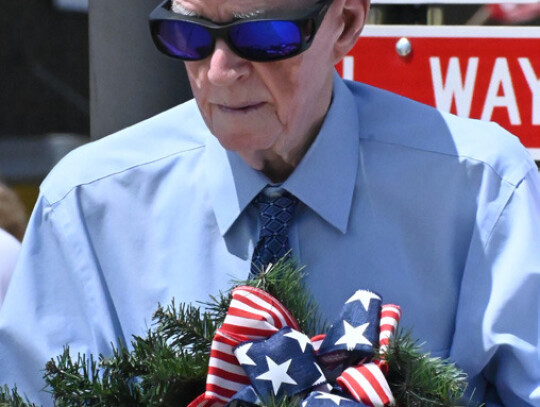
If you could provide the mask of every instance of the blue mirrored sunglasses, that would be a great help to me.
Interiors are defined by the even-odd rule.
[[[159,50],[169,56],[190,61],[201,60],[213,54],[216,40],[220,38],[224,40],[232,51],[244,59],[257,62],[269,62],[289,58],[299,54],[309,48],[317,31],[321,24],[332,0],[323,0],[317,2],[307,9],[292,11],[286,18],[282,15],[260,15],[250,18],[244,18],[225,24],[218,24],[203,18],[183,15],[171,11],[171,0],[166,0],[150,14],[150,27],[153,40]]]

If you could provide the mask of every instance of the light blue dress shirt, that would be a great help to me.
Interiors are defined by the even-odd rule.
[[[343,303],[358,288],[369,288],[383,295],[384,302],[400,304],[404,314],[401,326],[410,330],[435,356],[450,357],[468,373],[477,398],[487,400],[487,406],[540,406],[539,315],[540,271],[540,183],[536,166],[518,140],[494,124],[462,119],[369,86],[340,80],[336,74],[332,105],[317,139],[283,186],[301,200],[290,233],[291,245],[299,263],[307,265],[307,283],[328,319],[336,318]],[[269,181],[265,176],[246,165],[237,154],[225,151],[207,129],[193,100],[109,137],[87,145],[68,155],[45,180],[23,246],[19,263],[0,314],[0,383],[16,384],[33,399],[51,405],[40,378],[45,362],[69,344],[73,352],[110,353],[110,342],[118,338],[128,342],[133,334],[144,335],[158,303],[199,301],[229,286],[231,279],[245,278],[249,274],[251,256],[258,234],[258,219],[250,202]]]

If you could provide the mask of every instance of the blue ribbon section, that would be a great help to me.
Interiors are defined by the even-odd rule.
[[[343,397],[333,394],[322,392],[317,391],[311,393],[304,401],[301,405],[303,407],[337,407],[335,406],[344,407],[366,407],[365,405],[357,402],[348,398]]]
[[[246,342],[236,347],[234,351],[239,362],[249,378],[254,389],[264,404],[273,399],[279,399],[285,396],[292,396],[307,392],[315,387],[327,383],[323,373],[318,365],[313,346],[307,336],[289,327],[285,327],[266,340]]]
[[[235,394],[231,400],[224,407],[258,407],[262,405],[262,403],[257,394],[252,386],[247,386]]]
[[[382,301],[381,297],[377,294],[367,290],[358,290],[345,304],[338,319],[330,328],[318,351],[319,362],[328,380],[333,381],[348,367],[360,363],[371,360],[378,345],[380,326],[380,316]]]

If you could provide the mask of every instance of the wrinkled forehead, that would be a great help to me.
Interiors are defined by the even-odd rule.
[[[178,13],[183,14],[203,17],[216,22],[226,22],[236,18],[244,18],[251,17],[273,11],[282,11],[298,9],[300,7],[313,3],[313,0],[172,0],[172,10]]]

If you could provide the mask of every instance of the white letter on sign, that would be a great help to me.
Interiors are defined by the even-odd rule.
[[[450,112],[453,100],[455,97],[457,114],[459,116],[468,117],[470,113],[478,65],[478,57],[469,58],[465,80],[463,84],[459,62],[459,58],[455,57],[450,58],[446,76],[446,80],[443,84],[440,60],[440,57],[430,57],[430,62],[436,107],[442,110]]]
[[[508,65],[507,58],[500,57],[496,59],[487,93],[481,118],[483,120],[491,120],[492,114],[495,107],[506,107],[509,117],[511,125],[520,125],[521,121],[518,109],[517,103],[513,86]],[[502,84],[503,95],[498,97],[498,89]]]
[[[540,125],[540,80],[537,78],[532,66],[528,58],[518,58],[519,62],[532,94],[532,125]]]

